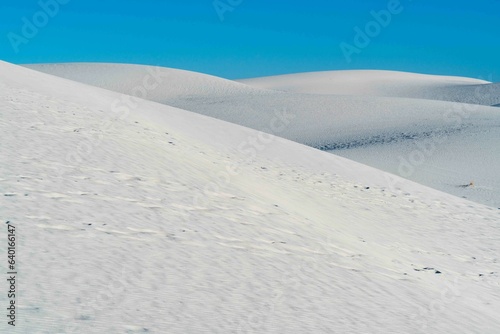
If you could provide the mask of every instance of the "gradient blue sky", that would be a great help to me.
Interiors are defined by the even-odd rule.
[[[37,0],[3,0],[0,9],[0,59],[15,63],[72,62],[113,62],[151,64],[197,71],[233,79],[297,72],[348,69],[384,69],[426,73],[480,77],[500,82],[500,0],[444,0],[440,1],[400,0],[404,11],[392,17],[392,22],[358,54],[353,55],[351,63],[347,62],[339,46],[340,42],[353,43],[355,25],[362,28],[373,19],[369,12],[385,9],[390,0],[354,1],[315,0],[301,1],[244,0],[231,11],[227,11],[222,22],[213,5],[213,0],[194,1],[186,0],[69,0],[60,10],[27,44],[20,44],[17,54],[9,41],[9,32],[22,36],[23,16],[32,21],[34,14],[41,10]],[[239,0],[220,0],[225,4]]]

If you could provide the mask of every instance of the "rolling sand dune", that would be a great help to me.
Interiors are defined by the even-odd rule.
[[[500,208],[500,181],[497,168],[500,164],[500,109],[488,106],[499,101],[498,85],[475,79],[434,76],[384,71],[344,71],[309,73],[245,80],[240,83],[202,74],[165,68],[117,64],[79,64],[30,65],[34,69],[122,93],[140,96],[153,101],[180,108],[273,134],[367,164],[449,193]],[[144,86],[144,80],[152,72],[162,79],[158,86],[144,92],[136,88]],[[285,127],[272,126],[275,117],[287,117],[289,121]],[[460,187],[472,181],[476,184],[473,188]],[[465,101],[478,104],[458,103]]]
[[[415,98],[486,105],[490,106],[500,102],[500,83],[492,83],[482,80],[459,77],[428,75],[391,71],[359,70],[352,71],[338,71],[316,72],[295,74],[240,80],[240,82],[256,87],[298,93],[334,95],[353,95]]]
[[[8,163],[2,164],[3,218],[15,226],[24,245],[18,265],[22,270],[22,294],[18,308],[23,320],[22,329],[25,333],[117,333],[368,333],[495,333],[500,331],[499,253],[499,210],[443,193],[358,163],[287,140],[202,115],[137,98],[132,106],[124,95],[0,62],[1,153]],[[408,110],[412,104],[405,99],[339,100],[346,103],[331,107],[331,112],[349,114],[360,122],[383,102],[399,101],[399,107],[379,116],[388,117],[394,124],[387,126],[366,118],[379,130],[415,125],[416,129],[426,108]],[[484,130],[497,120],[492,108],[482,107],[470,114],[470,128]],[[425,105],[439,114],[446,106],[443,102],[429,102]],[[432,110],[427,114],[429,127],[441,118],[432,119]],[[324,122],[326,109],[321,109],[316,119]],[[372,134],[367,126],[356,136]],[[399,108],[410,121],[395,113]],[[274,122],[276,126],[286,123],[283,119]],[[458,143],[453,134],[448,141]]]

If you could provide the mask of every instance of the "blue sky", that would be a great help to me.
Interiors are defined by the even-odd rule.
[[[234,79],[296,72],[349,69],[382,69],[488,78],[500,82],[500,0],[448,1],[401,0],[397,12],[390,15],[390,23],[383,26],[376,22],[371,12],[386,11],[399,0],[345,1],[323,0],[294,1],[234,0],[215,0],[220,12],[215,9],[213,0],[194,1],[182,0],[40,0],[44,3],[60,1],[59,8],[52,17],[44,14],[38,0],[3,0],[0,9],[0,59],[16,63],[70,62],[76,61],[138,63],[165,66],[197,71]],[[368,42],[355,44],[355,26],[365,33],[367,25],[372,28]],[[349,55],[349,62],[340,46],[342,42],[353,47],[358,51]],[[22,34],[27,21],[35,26],[37,33]]]

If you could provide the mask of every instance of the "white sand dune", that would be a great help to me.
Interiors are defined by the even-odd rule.
[[[235,95],[244,92],[248,94],[262,91],[262,89],[254,88],[243,84],[213,76],[195,72],[163,67],[128,64],[100,63],[64,63],[60,64],[40,64],[24,65],[22,66],[53,75],[126,94],[130,94],[134,88],[148,83],[144,81],[144,77],[150,73],[156,76],[161,76],[161,82],[157,82],[158,87],[149,90],[147,98],[153,101],[164,103],[171,99],[196,97],[201,96]]]
[[[415,98],[486,105],[491,106],[500,102],[500,84],[482,80],[460,77],[428,75],[393,71],[367,70],[351,70],[347,71],[333,71],[302,73],[241,80],[239,82],[260,88],[299,93],[331,95],[353,95]]]
[[[310,73],[250,80],[244,83],[261,83],[255,87],[202,74],[164,68],[117,64],[52,64],[29,66],[35,69],[126,94],[134,94],[150,100],[202,114],[270,133],[367,164],[449,193],[500,208],[500,181],[497,168],[500,164],[500,114],[499,108],[454,102],[466,98],[487,105],[500,98],[500,94],[481,95],[470,87],[496,87],[475,79],[421,75],[396,72],[372,71],[349,71]],[[311,92],[326,93],[339,88],[343,93],[368,95],[396,89],[420,94],[448,90],[451,101],[436,101],[414,98],[348,95],[307,94]],[[156,88],[143,93],[135,87],[140,87],[151,71],[165,79]],[[285,110],[291,121],[285,127],[273,127],[273,119]],[[283,92],[269,89],[281,89],[286,82],[291,92]],[[460,187],[472,181],[476,184],[473,188]],[[366,84],[357,87],[364,79]]]
[[[403,72],[371,70],[331,71],[293,74],[232,81],[200,73],[169,68],[128,64],[98,63],[64,63],[60,64],[29,64],[24,66],[39,71],[115,91],[129,94],[132,89],[143,80],[145,70],[161,72],[165,79],[157,89],[149,95],[148,99],[165,104],[172,100],[203,96],[220,96],[264,93],[269,90],[303,94],[371,96],[416,98],[492,106],[500,103],[500,84],[477,79],[459,77],[427,75]]]
[[[0,62],[0,102],[2,141],[2,182],[4,217],[17,227],[23,246],[17,263],[22,276],[18,333],[459,333],[498,333],[500,328],[497,312],[500,307],[499,265],[497,255],[500,249],[499,210],[458,198],[334,155],[233,124],[145,100],[135,100],[133,105],[125,108],[126,96]]]

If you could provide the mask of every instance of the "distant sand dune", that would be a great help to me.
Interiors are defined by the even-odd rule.
[[[489,106],[500,102],[499,85],[476,79],[427,75],[388,71],[340,71],[305,73],[244,80],[237,82],[199,73],[167,68],[120,64],[69,63],[63,64],[29,65],[30,68],[125,94],[131,94],[144,84],[144,78],[152,73],[161,77],[161,83],[154,89],[148,90],[146,99],[213,117],[273,134],[358,161],[444,191],[500,208],[500,183],[497,168],[500,164],[500,110]],[[271,127],[273,117],[285,111],[291,118],[286,127],[276,128]],[[477,186],[474,191],[455,187],[475,178]],[[475,191],[485,185],[484,191]]]

